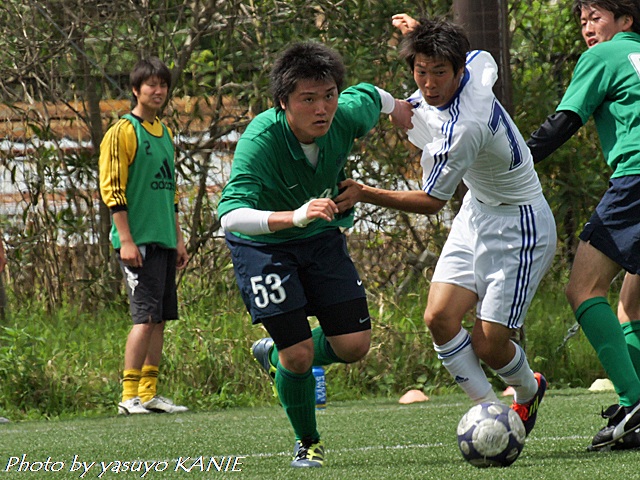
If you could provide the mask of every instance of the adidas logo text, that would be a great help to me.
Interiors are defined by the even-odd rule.
[[[155,178],[159,180],[151,182],[151,188],[154,190],[175,190],[175,183],[173,180],[173,175],[170,167],[167,160],[165,159],[158,173],[156,173]]]

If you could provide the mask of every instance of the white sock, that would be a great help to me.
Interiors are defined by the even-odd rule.
[[[513,342],[516,351],[513,359],[501,369],[496,370],[496,373],[503,379],[505,383],[513,388],[515,392],[514,401],[521,404],[529,402],[535,395],[538,389],[538,384],[530,367],[523,349],[518,345]]]
[[[480,403],[488,401],[495,402],[499,402],[474,351],[471,344],[471,338],[468,332],[463,328],[452,340],[441,346],[434,344],[434,348],[443,365],[449,372],[464,391],[475,403]]]

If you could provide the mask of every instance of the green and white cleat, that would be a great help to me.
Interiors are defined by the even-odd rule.
[[[323,443],[319,440],[315,441],[308,440],[310,441],[302,440],[304,441],[296,441],[296,445],[294,451],[294,459],[291,464],[291,467],[298,468],[315,468],[322,467],[324,462],[324,457],[325,451]]]

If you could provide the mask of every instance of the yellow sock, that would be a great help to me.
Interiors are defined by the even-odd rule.
[[[141,371],[141,376],[137,393],[143,403],[149,401],[156,395],[157,389],[157,381],[159,369],[158,366],[148,365],[144,365]]]
[[[123,402],[132,398],[138,396],[138,392],[141,375],[141,371],[137,369],[129,369],[123,371],[123,387],[122,400]]]

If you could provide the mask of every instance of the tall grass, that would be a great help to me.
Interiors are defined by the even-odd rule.
[[[113,413],[120,396],[120,381],[125,341],[131,325],[126,303],[120,302],[98,311],[85,311],[70,303],[50,314],[41,304],[12,305],[12,315],[0,328],[0,415],[17,419]],[[235,406],[251,406],[275,402],[265,376],[252,359],[249,349],[253,341],[265,335],[261,326],[252,326],[233,283],[221,272],[221,279],[183,280],[181,284],[181,320],[169,323],[166,329],[164,354],[159,383],[160,393],[198,411]],[[422,320],[428,284],[421,276],[400,299],[393,292],[379,293],[369,299],[373,322],[372,347],[366,359],[353,365],[334,364],[327,369],[328,393],[335,400],[350,400],[374,396],[393,397],[413,387],[432,394],[458,390],[433,351],[431,339]],[[543,371],[553,386],[587,386],[603,372],[588,342],[580,332],[563,345],[563,339],[575,321],[563,295],[564,272],[559,271],[548,275],[532,305],[527,321],[526,349],[533,369]],[[498,378],[492,377],[497,389],[502,386]]]

